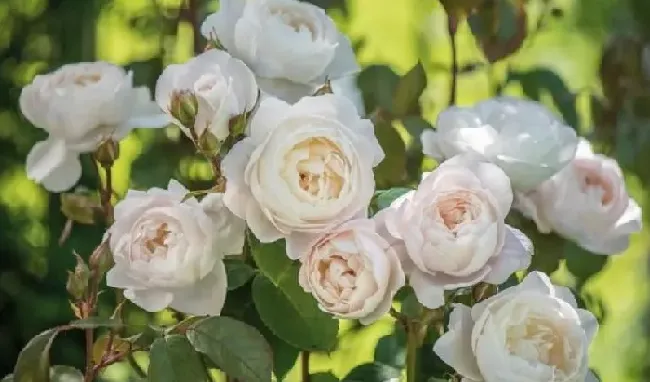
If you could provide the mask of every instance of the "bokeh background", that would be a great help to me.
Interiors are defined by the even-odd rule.
[[[21,116],[17,106],[20,89],[37,75],[71,62],[104,60],[133,69],[136,83],[152,86],[165,65],[186,60],[205,43],[194,32],[206,14],[218,8],[218,0],[0,0],[0,377],[11,372],[19,350],[32,336],[49,327],[69,321],[72,317],[64,286],[68,269],[74,267],[73,249],[86,257],[101,238],[102,228],[76,224],[64,245],[58,243],[66,221],[60,211],[60,199],[25,178],[24,161],[30,147],[45,134],[32,126]],[[510,57],[489,65],[466,22],[458,30],[458,104],[469,104],[501,93],[538,99],[564,116],[565,120],[597,144],[600,150],[618,159],[625,171],[630,193],[641,205],[646,205],[650,176],[650,3],[646,0],[525,0],[526,18],[525,39]],[[592,350],[591,363],[604,382],[629,382],[650,381],[650,259],[648,230],[633,237],[629,251],[611,258],[587,256],[551,264],[555,281],[578,288],[588,305],[603,321]],[[433,124],[437,113],[449,103],[451,58],[446,15],[438,0],[323,0],[311,1],[327,9],[342,30],[352,38],[361,66],[386,65],[401,75],[422,60],[429,83],[420,100],[425,118]],[[115,189],[122,196],[128,187],[141,188],[164,185],[172,175],[192,188],[202,188],[211,176],[210,167],[194,154],[191,144],[172,127],[162,131],[136,131],[121,143],[121,156],[115,167]],[[329,355],[313,355],[312,370],[330,370],[342,377],[355,365],[372,359],[375,342],[392,329],[389,319],[363,329],[349,322],[341,325],[340,350]],[[58,339],[52,352],[53,364],[80,365],[84,356],[81,333],[69,333]],[[406,164],[420,164],[417,143],[401,125],[395,128],[405,144],[394,150],[406,156]],[[167,312],[151,316],[130,308],[129,322],[151,321],[162,324],[174,320]],[[85,157],[82,185],[94,189],[99,181],[90,159]],[[104,380],[121,381],[132,379],[127,365],[115,365],[105,375]],[[504,14],[499,16],[499,33],[516,34],[516,22]],[[115,302],[109,292],[102,297],[102,310],[110,312]],[[293,381],[297,373],[293,369],[286,380]],[[386,173],[386,183],[390,186],[391,174]],[[388,166],[382,171],[395,171]]]

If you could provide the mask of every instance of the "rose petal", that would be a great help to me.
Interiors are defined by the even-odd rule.
[[[77,183],[81,176],[82,168],[77,154],[68,150],[64,141],[60,140],[50,139],[36,143],[27,156],[26,161],[26,165],[27,177],[41,184],[48,190],[52,192],[62,192],[71,188]]]
[[[470,308],[461,304],[453,304],[454,309],[450,315],[449,320],[448,331],[439,338],[434,345],[433,350],[440,358],[444,362],[453,368],[464,377],[477,381],[481,381],[482,377],[474,356],[471,345],[471,336],[473,325]]]
[[[485,282],[498,285],[505,282],[511,274],[522,269],[526,269],[530,264],[534,250],[532,241],[520,231],[506,224],[506,234],[504,246],[500,253],[490,261],[489,265],[491,269],[489,273],[484,280]]]
[[[227,289],[227,277],[224,263],[221,261],[217,261],[212,271],[195,284],[184,288],[172,289],[173,299],[170,305],[172,308],[182,312],[194,315],[204,315],[219,316],[225,302]]]

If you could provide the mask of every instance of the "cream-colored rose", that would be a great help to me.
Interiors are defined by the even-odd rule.
[[[222,169],[227,181],[224,202],[229,209],[244,220],[261,242],[271,242],[283,237],[287,239],[287,254],[295,259],[305,252],[307,243],[313,235],[318,235],[366,210],[374,191],[373,169],[383,158],[383,152],[374,134],[373,126],[369,120],[360,118],[351,102],[345,97],[329,94],[324,96],[305,97],[293,106],[273,98],[263,99],[250,124],[247,138],[237,143],[223,160]]]
[[[406,273],[419,301],[431,309],[444,305],[444,291],[473,285],[481,281],[493,284],[503,283],[514,271],[526,268],[530,263],[533,248],[529,239],[519,231],[505,224],[504,220],[512,204],[512,194],[508,178],[498,166],[468,155],[455,157],[445,162],[433,172],[425,175],[417,190],[404,195],[375,216],[378,229],[400,254]]]
[[[260,88],[265,92],[291,103],[295,102],[304,96],[312,94],[315,86],[322,85],[326,78],[335,79],[357,72],[358,66],[349,40],[337,30],[335,24],[323,9],[308,3],[294,0],[221,0],[219,11],[209,16],[201,27],[202,34],[209,39],[217,38],[229,53],[245,62],[257,76]]]
[[[376,233],[374,223],[366,218],[349,221],[321,236],[313,243],[309,251],[301,258],[300,285],[315,298],[323,311],[345,319],[359,319],[362,324],[370,324],[388,312],[395,294],[405,283],[405,277],[396,254],[386,241]]]
[[[222,204],[222,194],[209,194],[200,203],[193,198],[182,201],[189,191],[173,179],[166,190],[155,188],[145,192],[130,190],[125,198],[115,206],[115,221],[109,230],[110,246],[116,265],[106,274],[107,286],[124,289],[124,296],[145,310],[153,312],[169,307],[186,313],[198,315],[219,315],[225,301],[227,282],[223,256],[241,253],[244,242],[245,224]]]
[[[80,153],[93,152],[101,141],[108,138],[119,140],[135,127],[162,127],[171,122],[151,100],[147,87],[132,88],[132,73],[127,73],[120,67],[103,62],[66,64],[50,74],[36,76],[32,83],[23,89],[20,98],[20,107],[22,112],[29,121],[50,134],[46,140],[36,143],[28,155],[26,161],[27,176],[53,192],[61,192],[73,187],[81,176]]]
[[[535,221],[540,232],[545,233],[553,232],[572,240],[585,249],[598,254],[616,254],[623,251],[628,247],[630,234],[642,231],[642,212],[640,207],[627,193],[622,172],[616,161],[605,156],[594,154],[588,141],[582,139],[580,143],[574,160],[564,169],[530,193],[517,193],[516,208]]]
[[[421,137],[424,153],[441,161],[462,153],[475,153],[501,167],[511,180],[513,189],[520,191],[529,191],[560,170],[569,163],[575,154],[577,139],[575,130],[568,126],[558,117],[536,102],[506,97],[499,97],[478,103],[472,107],[451,107],[445,110],[439,115],[436,125],[436,130],[426,130]]]
[[[454,368],[464,382],[597,382],[596,378],[588,369],[588,348],[598,329],[598,321],[589,311],[578,309],[575,298],[569,289],[552,285],[544,273],[532,272],[518,285],[505,290],[490,298],[471,307],[456,303],[450,317],[448,331],[438,339],[434,346],[435,353],[447,364]]]
[[[253,110],[258,96],[258,88],[253,74],[243,62],[222,51],[211,49],[195,57],[183,64],[170,65],[164,70],[157,83],[156,90],[156,101],[162,109],[171,114],[173,98],[182,94],[188,94],[195,97],[197,108],[193,126],[184,126],[179,120],[175,121],[188,137],[201,137],[206,130],[212,133],[218,140],[222,141],[226,139],[230,133],[229,126],[230,119]],[[188,129],[193,128],[193,134]]]

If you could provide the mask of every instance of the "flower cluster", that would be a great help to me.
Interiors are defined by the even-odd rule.
[[[51,74],[39,76],[23,90],[20,101],[23,113],[34,125],[49,132],[47,140],[37,143],[27,157],[27,175],[55,193],[70,189],[81,176],[79,154],[94,151],[102,138],[121,139],[134,127],[177,125],[213,163],[219,180],[200,201],[177,181],[170,181],[167,189],[131,190],[115,207],[114,222],[107,232],[114,265],[107,275],[107,285],[124,290],[125,297],[149,312],[171,309],[196,315],[220,315],[228,289],[224,257],[241,254],[250,243],[245,231],[254,234],[258,246],[284,239],[288,258],[299,262],[298,284],[315,299],[319,308],[335,317],[370,324],[389,312],[397,292],[408,284],[425,310],[443,309],[451,305],[448,292],[483,285],[499,286],[497,293],[470,306],[454,303],[447,332],[435,344],[434,351],[467,382],[582,381],[590,377],[586,352],[598,326],[593,314],[578,308],[569,289],[553,286],[546,275],[530,271],[519,285],[503,290],[500,286],[515,273],[529,269],[534,245],[524,233],[506,222],[514,209],[535,222],[540,233],[553,232],[596,254],[616,254],[627,248],[630,235],[641,230],[641,209],[627,194],[621,170],[615,161],[593,152],[587,141],[578,138],[574,129],[536,102],[506,98],[489,99],[472,107],[450,107],[439,115],[435,130],[426,130],[421,137],[424,154],[440,161],[439,166],[373,216],[369,210],[376,194],[374,169],[386,156],[375,134],[373,122],[363,116],[356,89],[345,91],[358,68],[351,45],[321,8],[295,0],[222,0],[220,10],[207,18],[201,29],[211,48],[185,63],[167,66],[157,82],[154,104],[147,89],[132,87],[131,76],[116,66],[101,62],[67,65]],[[328,79],[334,80],[334,92],[313,92]]]

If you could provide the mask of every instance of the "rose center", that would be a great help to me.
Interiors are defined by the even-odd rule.
[[[304,31],[308,31],[314,40],[316,36],[316,29],[313,23],[306,17],[298,12],[291,12],[290,10],[278,8],[270,9],[271,14],[277,17],[286,25],[290,27],[297,33]]]
[[[562,332],[550,322],[542,318],[534,317],[530,317],[523,323],[519,325],[509,327],[507,331],[506,345],[510,353],[529,361],[534,362],[540,362],[545,364],[551,366],[566,373],[570,371],[570,366],[567,360],[570,359],[572,350]]]
[[[140,227],[136,241],[140,247],[139,254],[145,258],[149,258],[157,256],[166,256],[166,252],[168,248],[171,231],[170,231],[167,223],[161,223],[156,225],[145,225]]]
[[[97,74],[82,74],[74,77],[73,82],[75,85],[83,87],[99,82],[101,79],[101,75]]]
[[[320,279],[320,283],[325,290],[332,296],[339,300],[347,301],[356,289],[357,278],[365,269],[363,262],[358,259],[358,255],[353,255],[345,253],[335,252],[327,258],[322,260],[318,264],[318,272]]]
[[[339,148],[335,144],[329,140],[324,138],[312,138],[296,145],[288,156],[287,160],[294,163],[298,175],[297,184],[299,189],[318,200],[324,200],[335,199],[339,197],[344,186],[345,182],[348,165],[347,161],[341,153]],[[292,162],[291,158],[298,158]]]
[[[472,196],[469,192],[463,191],[461,192],[456,192],[444,195],[438,200],[434,208],[435,208],[434,216],[446,226],[449,230],[454,231],[462,224],[476,219],[481,211],[480,205],[472,202]]]
[[[582,186],[581,188],[583,192],[595,192],[600,194],[600,200],[603,206],[609,204],[614,198],[614,188],[612,183],[608,179],[598,172],[591,169],[584,169]]]

